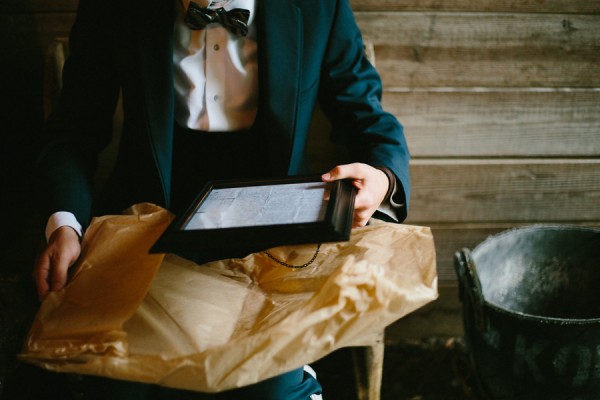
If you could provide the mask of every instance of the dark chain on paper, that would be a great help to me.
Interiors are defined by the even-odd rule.
[[[307,262],[301,265],[293,265],[278,259],[268,252],[267,251],[263,252],[271,259],[281,265],[288,268],[295,269],[301,269],[307,267],[313,263],[316,259],[320,251],[321,245],[321,243],[319,243],[314,254],[311,259]]]

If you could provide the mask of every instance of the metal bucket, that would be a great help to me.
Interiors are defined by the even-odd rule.
[[[546,400],[571,399],[600,400],[600,229],[563,226],[531,226],[503,232],[484,241],[471,251],[464,249],[455,254],[455,268],[458,275],[465,333],[480,389],[490,399]]]

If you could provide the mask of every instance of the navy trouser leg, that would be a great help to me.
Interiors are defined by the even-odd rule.
[[[223,392],[215,395],[217,400],[310,400],[310,395],[322,393],[322,388],[318,381],[310,374],[300,368],[252,385]],[[205,398],[201,394],[193,392],[154,386],[149,384],[116,380],[106,378],[86,376],[84,380],[82,400],[194,400],[198,398]]]
[[[320,394],[322,390],[321,386],[316,379],[302,368],[300,368],[260,382],[256,384],[220,393],[217,397],[220,400],[309,400],[312,394]]]

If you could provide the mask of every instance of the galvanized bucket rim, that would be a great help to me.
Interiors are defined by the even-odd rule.
[[[514,318],[515,317],[522,320],[527,320],[538,323],[543,323],[551,325],[563,325],[567,324],[572,325],[591,325],[600,323],[600,317],[583,319],[579,318],[567,318],[547,317],[510,310],[506,308],[490,302],[484,299],[484,303],[488,308],[496,310],[498,312]]]
[[[575,325],[590,325],[600,323],[600,317],[594,318],[568,318],[546,317],[541,316],[508,309],[500,305],[488,301],[483,293],[481,293],[481,298],[485,306],[507,316],[513,317],[538,323],[543,323],[551,325],[562,325],[566,324]],[[535,224],[512,228],[490,236],[470,251],[473,254],[482,249],[496,239],[513,234],[518,231],[555,230],[585,231],[590,232],[600,233],[600,228],[588,226],[582,226],[567,224]],[[475,278],[479,279],[477,275],[475,265]]]

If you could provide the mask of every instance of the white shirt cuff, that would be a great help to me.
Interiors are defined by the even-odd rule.
[[[378,211],[386,215],[395,221],[398,222],[394,209],[400,208],[405,205],[393,201],[394,196],[398,193],[398,186],[395,179],[391,179],[389,175],[386,173],[390,179],[391,191],[387,199],[383,201],[380,205],[377,210]]]
[[[82,236],[82,228],[81,224],[77,220],[73,213],[63,211],[59,211],[51,215],[46,226],[45,233],[46,241],[48,241],[53,232],[57,229],[63,226],[68,226],[75,230],[80,237]]]

